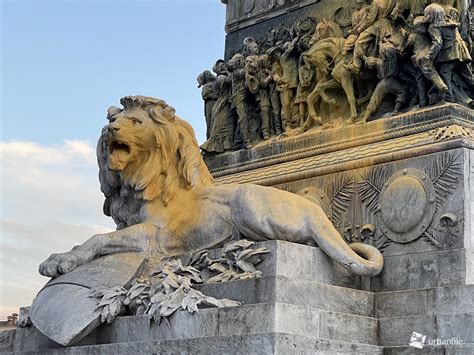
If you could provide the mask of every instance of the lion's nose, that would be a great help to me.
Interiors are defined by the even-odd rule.
[[[120,130],[120,128],[114,125],[110,125],[108,128],[108,132],[111,133],[112,133],[116,132]]]

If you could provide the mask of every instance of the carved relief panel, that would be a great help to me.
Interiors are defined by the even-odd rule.
[[[422,160],[413,159],[395,163],[391,163],[283,185],[280,187],[304,196],[322,207],[342,236],[349,242],[361,242],[375,246],[384,253],[392,253],[449,249],[459,247],[462,242],[463,214],[464,207],[462,179],[463,165],[463,154],[460,149],[436,154]],[[308,186],[301,189],[304,184]]]

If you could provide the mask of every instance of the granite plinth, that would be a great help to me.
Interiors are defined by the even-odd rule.
[[[245,304],[237,307],[203,309],[196,315],[181,310],[159,325],[149,321],[148,316],[135,316],[121,317],[110,325],[103,325],[74,347],[65,348],[46,338],[35,328],[18,329],[0,333],[0,352],[48,354],[166,353],[204,353],[211,354],[234,353],[246,354],[250,353],[273,354],[279,353],[354,354],[410,353],[407,344],[413,331],[421,332],[431,339],[450,339],[455,336],[463,339],[463,345],[430,347],[431,354],[468,354],[474,344],[474,331],[465,335],[474,320],[474,285],[464,285],[378,292],[363,289],[371,286],[368,279],[357,279],[345,286],[336,285],[329,277],[321,278],[315,275],[323,272],[315,261],[327,259],[318,248],[277,241],[260,243],[272,251],[259,267],[265,276],[257,279],[200,285],[199,289],[208,295],[238,299]],[[299,261],[293,263],[287,258],[297,256]],[[325,264],[324,268],[337,270],[334,266]],[[315,266],[312,271],[301,265]]]

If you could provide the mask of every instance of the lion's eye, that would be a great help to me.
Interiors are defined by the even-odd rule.
[[[133,124],[136,125],[142,124],[142,121],[136,118],[131,118]]]

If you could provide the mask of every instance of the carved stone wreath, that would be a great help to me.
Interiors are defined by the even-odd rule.
[[[378,207],[381,227],[384,234],[391,240],[395,242],[404,244],[409,243],[419,238],[427,229],[431,222],[436,211],[436,192],[433,184],[428,175],[421,171],[416,169],[405,169],[394,174],[387,182],[384,186],[381,192]]]

